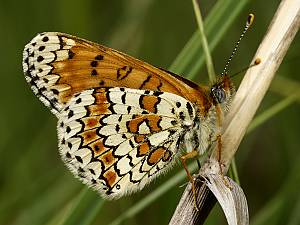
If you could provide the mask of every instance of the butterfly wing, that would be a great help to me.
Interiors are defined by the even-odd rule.
[[[54,32],[40,33],[26,45],[23,54],[23,68],[26,79],[35,93],[40,99],[59,119],[58,126],[59,148],[63,160],[73,173],[85,183],[97,190],[101,195],[110,198],[117,198],[140,189],[158,175],[166,171],[177,160],[173,160],[180,154],[179,150],[184,142],[184,150],[190,151],[201,146],[200,133],[206,133],[199,130],[199,124],[209,111],[211,105],[205,89],[177,75],[150,65],[144,62],[107,47],[66,34]]]
[[[109,198],[118,198],[122,196],[141,189],[155,177],[170,168],[180,153],[179,146],[184,134],[191,132],[191,127],[196,116],[196,112],[192,104],[185,99],[175,94],[155,91],[140,90],[127,88],[98,88],[83,91],[75,95],[70,100],[62,111],[58,124],[58,132],[60,152],[63,160],[73,173],[85,183],[97,190],[103,196]]]
[[[176,94],[196,103],[200,101],[199,106],[210,104],[206,100],[204,91],[195,84],[177,75],[175,75],[117,51],[95,43],[91,42],[66,34],[54,32],[46,32],[37,35],[31,42],[26,45],[23,54],[23,68],[27,82],[30,84],[33,91],[40,99],[57,117],[61,110],[68,101],[74,94],[91,88],[104,87],[125,87],[137,89],[161,91]]]

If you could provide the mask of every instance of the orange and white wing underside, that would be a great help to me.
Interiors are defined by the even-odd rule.
[[[195,110],[190,102],[179,96],[169,93],[123,88],[98,88],[84,91],[74,96],[62,111],[58,124],[59,144],[61,156],[66,164],[75,175],[85,183],[95,189],[103,196],[107,198],[118,198],[124,195],[140,190],[156,176],[167,171],[176,160],[180,153],[179,146],[183,136],[190,130],[196,115]]]

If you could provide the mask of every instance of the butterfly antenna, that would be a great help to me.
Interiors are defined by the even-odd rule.
[[[260,58],[256,58],[256,60],[250,65],[245,67],[239,71],[229,76],[231,77],[229,78],[236,77],[234,76],[238,75],[243,72],[254,66],[259,65],[261,63],[261,59]]]
[[[227,74],[228,70],[227,70],[230,63],[237,50],[239,45],[241,41],[248,29],[250,27],[254,20],[254,14],[249,14],[248,18],[247,19],[246,24],[243,31],[235,45],[234,49],[231,55],[227,61],[225,65],[224,69],[221,75]]]

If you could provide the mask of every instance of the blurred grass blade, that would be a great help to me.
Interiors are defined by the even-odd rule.
[[[63,1],[59,1],[59,5],[57,7],[57,16],[59,16],[60,20],[59,20],[61,24],[60,25],[62,29],[63,30],[69,33],[74,33],[78,35],[79,36],[90,34],[93,28],[90,26],[92,19],[90,12],[91,11],[92,3],[91,1],[78,1],[75,5],[73,1],[69,0],[65,0]],[[80,16],[74,16],[74,12],[80,12]],[[72,17],[72,20],[68,19]]]
[[[248,134],[267,121],[296,101],[300,97],[300,93],[299,91],[297,92],[292,94],[269,108],[254,118],[247,130],[247,134]],[[233,158],[229,172],[230,177],[239,184],[240,184],[236,166],[235,161]]]
[[[300,196],[298,196],[298,199],[297,199],[295,207],[291,210],[291,215],[289,219],[289,221],[287,225],[299,225],[300,223]]]
[[[295,102],[298,97],[299,99],[300,92],[298,92],[282,100],[263,112],[258,116],[254,118],[249,127],[248,128],[247,133],[251,132],[252,131],[259,126],[272,117],[286,108],[294,102]]]
[[[195,14],[198,25],[199,30],[200,34],[201,44],[202,42],[202,48],[204,49],[204,53],[206,61],[207,70],[210,82],[213,83],[216,79],[215,72],[211,55],[209,51],[208,44],[205,34],[204,29],[202,17],[199,5],[197,1],[198,0],[192,0]]]
[[[299,98],[299,92],[298,90],[295,94],[294,89],[290,89],[292,90],[287,90],[282,93],[282,95],[287,96],[282,100],[272,106],[268,109],[262,112],[256,116],[254,118],[250,124],[246,132],[246,135],[250,133],[256,129],[258,127],[263,124],[268,120],[272,118],[283,110],[285,109],[293,103],[300,99]],[[245,159],[250,153],[251,148],[245,148],[243,151],[243,158]],[[283,82],[282,84],[283,88],[285,85]],[[281,80],[281,79],[282,78],[278,79]]]
[[[199,36],[200,34],[199,30],[196,30],[190,39],[185,45],[184,47],[173,62],[169,68],[172,71],[181,74],[187,69],[193,59],[198,58],[198,54],[199,55],[203,54],[200,52],[201,44]],[[211,35],[213,28],[216,27],[220,18],[226,14],[226,8],[227,10],[229,4],[231,4],[232,0],[220,0],[218,1],[217,1],[208,15],[205,19],[204,24],[204,29],[207,35]]]
[[[214,29],[211,38],[207,33],[207,35],[209,42],[209,46],[210,52],[214,52],[213,51],[219,42],[221,41],[225,34],[228,30],[230,26],[240,13],[248,2],[248,0],[242,0],[237,2],[235,1],[231,1],[232,4],[231,4],[227,10],[227,13],[223,19],[218,23],[219,25],[215,31]],[[194,79],[202,66],[203,66],[204,60],[204,55],[202,54],[199,60],[199,57],[198,59],[199,63],[194,63],[190,68],[190,69],[187,74],[189,79]],[[225,65],[226,61],[225,59],[224,61],[224,65]],[[228,55],[230,54],[229,52]]]
[[[291,218],[291,215],[283,213],[286,217],[282,217],[282,212],[286,210],[290,213],[294,213],[290,209],[296,208],[292,205],[295,203],[297,208],[299,203],[296,200],[295,202],[296,198],[299,202],[300,177],[300,164],[296,163],[297,164],[293,164],[289,174],[288,174],[286,179],[284,179],[284,182],[280,182],[282,186],[279,189],[273,196],[253,217],[250,224],[252,225],[277,224],[287,224],[288,218]],[[295,159],[296,162],[300,161],[299,154]],[[278,223],[281,221],[283,223]],[[292,218],[295,219],[297,218]],[[299,211],[298,212],[299,215]]]
[[[204,28],[209,44],[208,44],[210,52],[212,52],[225,34],[228,30],[230,26],[249,1],[250,0],[233,1],[235,0],[222,0],[217,2],[207,17],[204,22]],[[196,31],[172,64],[169,69],[174,72],[180,74],[186,74],[189,79],[194,79],[204,63],[205,59],[203,52],[201,52],[201,42],[199,36],[199,31]],[[224,62],[225,65],[225,59]]]
[[[281,96],[285,96],[287,97],[300,90],[300,83],[297,81],[289,78],[285,76],[277,75],[279,76],[276,76],[272,83],[269,90]],[[300,95],[298,95],[297,102],[300,103]],[[291,77],[290,75],[289,77]]]
[[[239,185],[240,185],[240,182],[238,173],[236,163],[235,156],[232,160],[230,167],[228,172],[230,177]]]
[[[92,191],[86,187],[85,187],[78,196],[79,197],[75,198],[71,204],[71,208],[69,212],[63,217],[61,222],[58,222],[59,225],[87,225],[91,224],[95,217],[102,207],[104,203],[104,200],[100,198],[98,194],[96,192]]]

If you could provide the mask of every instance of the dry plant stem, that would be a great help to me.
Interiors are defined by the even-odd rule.
[[[195,189],[197,201],[197,207],[199,211],[196,210],[194,206],[194,195],[192,191],[192,185],[193,184],[189,183],[186,188],[177,207],[177,209],[171,220],[169,224],[175,225],[179,224],[179,225],[202,224],[205,220],[216,202],[216,198],[214,196],[204,184],[205,183],[197,181],[195,184]]]
[[[261,59],[261,64],[249,69],[240,85],[232,104],[230,111],[224,122],[223,129],[224,131],[222,137],[223,142],[221,159],[223,163],[228,167],[245,133],[247,128],[254,116],[265,94],[269,87],[271,82],[289,47],[300,26],[300,0],[284,0],[281,3],[272,21],[268,31],[256,53],[254,59],[259,58]],[[217,156],[214,153],[212,157]]]
[[[232,103],[230,111],[226,117],[223,124],[222,147],[221,159],[227,170],[233,157],[245,133],[247,128],[262,100],[287,50],[298,30],[300,25],[300,0],[283,0],[274,16],[269,28],[254,57],[253,61],[257,58],[261,58],[261,64],[257,66],[250,68],[247,72],[240,86]],[[178,225],[203,224],[205,220],[202,215],[208,215],[206,211],[210,208],[212,202],[211,198],[205,198],[204,203],[199,206],[200,210],[197,214],[193,208],[192,193],[186,188],[171,220],[169,225]],[[208,194],[207,188],[201,187],[199,199],[204,199],[204,196]],[[210,156],[217,159],[218,155],[217,147]],[[204,219],[199,221],[199,217]],[[183,219],[191,218],[187,221]]]

